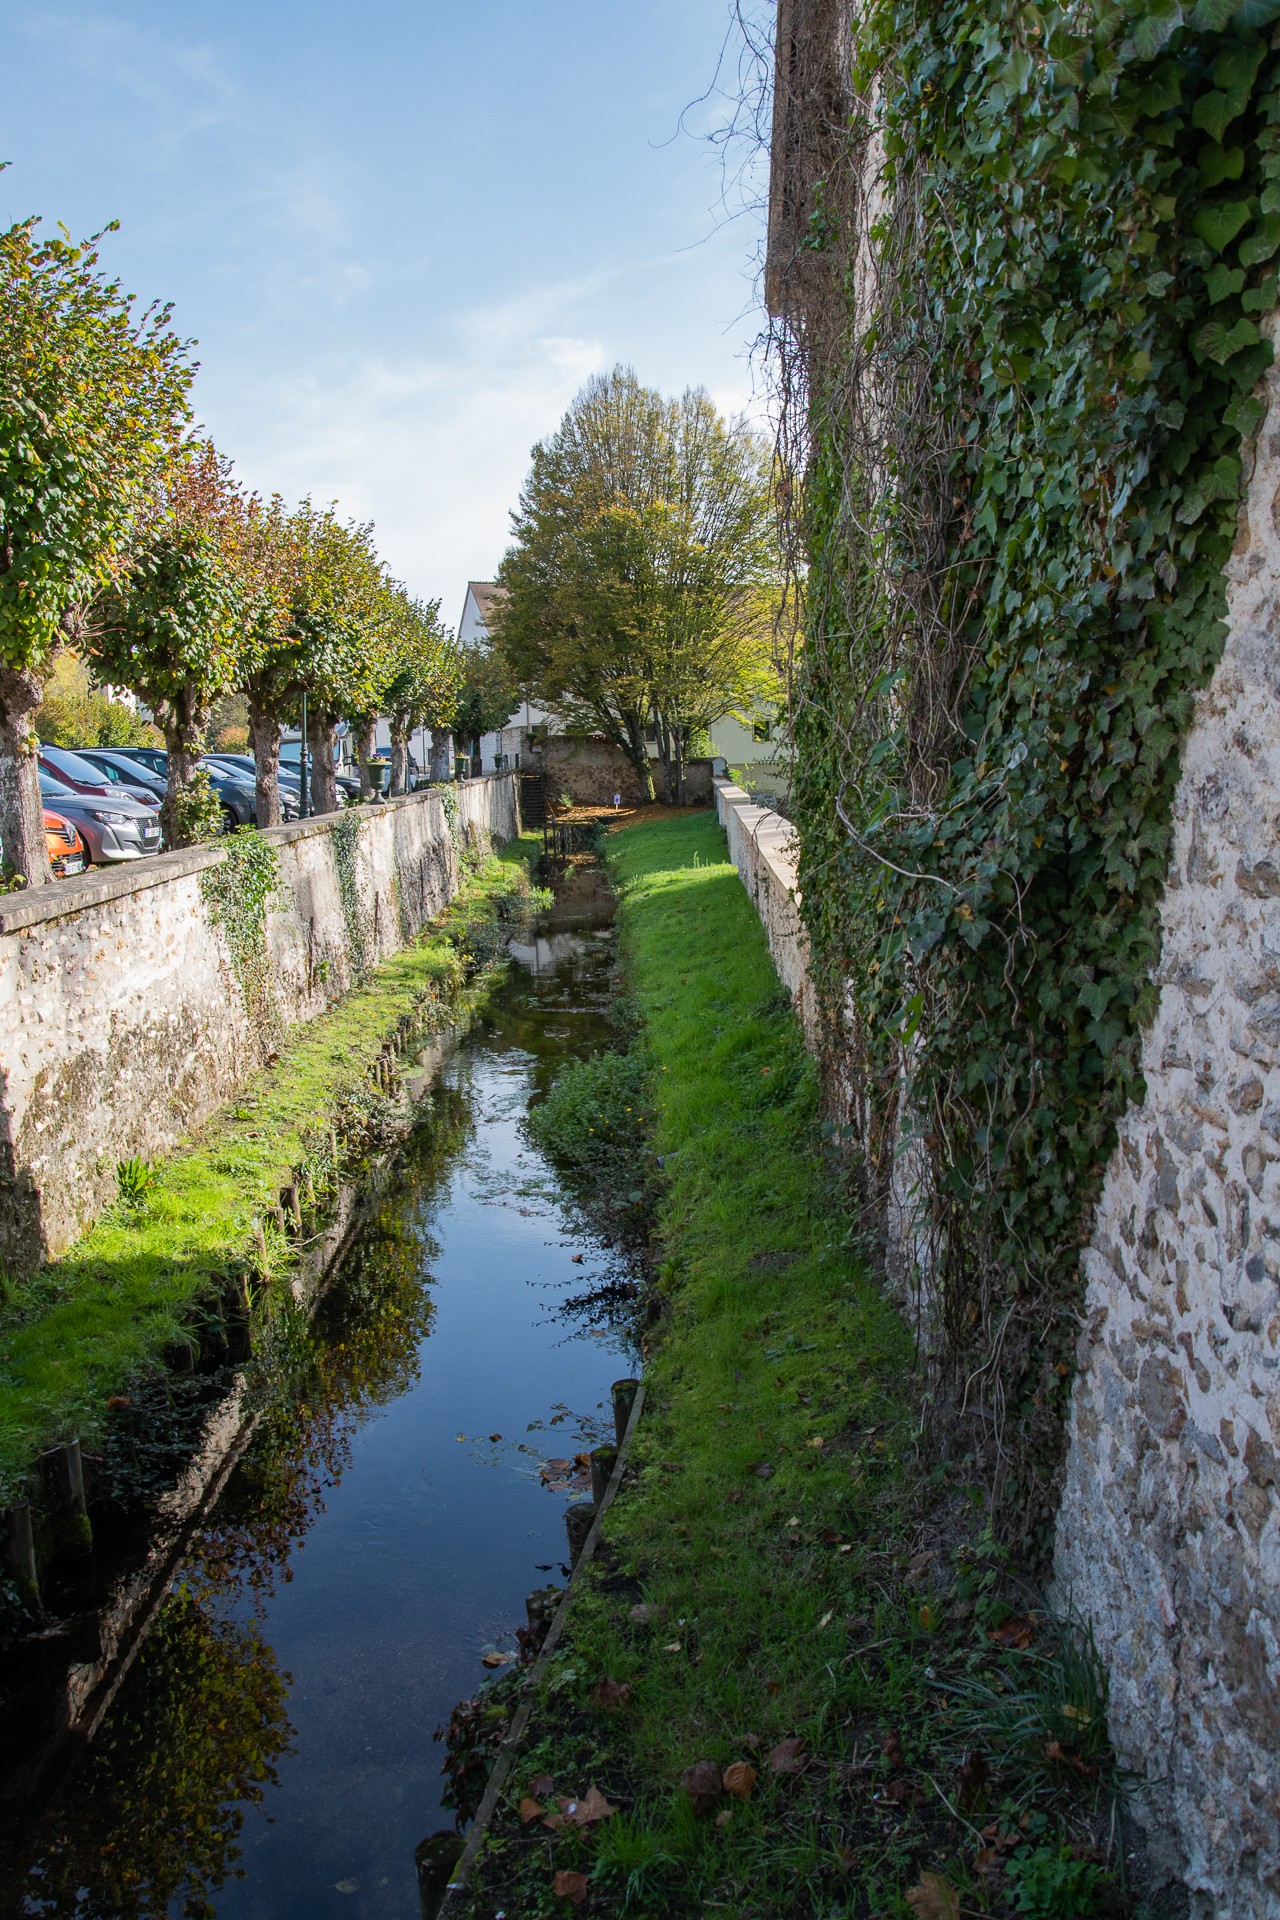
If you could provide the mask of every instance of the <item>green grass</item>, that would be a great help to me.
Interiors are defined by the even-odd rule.
[[[1011,1726],[1067,1725],[1038,1696],[1069,1685],[1047,1626],[1037,1626],[1035,1670],[992,1646],[989,1633],[1009,1614],[1000,1551],[974,1535],[982,1520],[945,1470],[926,1471],[916,1445],[920,1404],[909,1335],[857,1258],[852,1221],[826,1158],[815,1076],[753,910],[712,815],[641,821],[610,836],[628,994],[637,1012],[657,1206],[654,1257],[665,1310],[646,1362],[647,1398],[630,1481],[609,1513],[603,1553],[588,1574],[482,1858],[467,1910],[479,1920],[502,1910],[532,1920],[572,1910],[553,1890],[557,1870],[590,1876],[583,1915],[687,1916],[911,1915],[906,1895],[924,1871],[946,1874],[968,1914],[1013,1912],[999,1890],[1005,1853],[1037,1839],[1089,1835],[1097,1781],[1018,1753],[960,1810],[966,1744],[983,1740],[979,1692],[965,1696],[963,1729],[948,1675],[985,1675]],[[512,1809],[541,1773],[572,1797],[596,1783],[622,1811],[584,1833],[519,1823]],[[698,1817],[680,1783],[686,1767],[747,1761],[760,1775],[750,1795]],[[606,1712],[592,1698],[602,1679],[631,1685],[626,1705]],[[800,1739],[797,1771],[771,1771],[767,1757],[785,1740]],[[981,1826],[1002,1836],[983,1867]],[[630,1615],[639,1601],[665,1611],[639,1624]],[[566,1125],[590,1107],[565,1097]]]
[[[112,1206],[66,1256],[21,1285],[8,1282],[0,1312],[0,1502],[22,1488],[41,1449],[76,1436],[90,1444],[103,1429],[109,1402],[140,1370],[156,1366],[174,1342],[190,1341],[190,1313],[255,1253],[255,1227],[298,1167],[325,1161],[323,1137],[345,1103],[377,1105],[367,1079],[368,1068],[404,1013],[436,1026],[458,1012],[467,995],[468,955],[483,960],[501,947],[503,905],[528,887],[528,864],[541,842],[530,834],[485,861],[425,936],[380,966],[367,984],[313,1024],[290,1035],[274,1068],[259,1073],[181,1149],[145,1181],[131,1168],[127,1184],[143,1191]],[[272,1232],[268,1243],[273,1266],[287,1265],[290,1245]],[[332,1177],[331,1167],[315,1164],[317,1186]]]

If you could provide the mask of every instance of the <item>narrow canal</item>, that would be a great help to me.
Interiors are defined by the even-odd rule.
[[[413,1920],[418,1911],[414,1845],[449,1821],[434,1729],[513,1652],[530,1590],[563,1580],[566,1463],[611,1431],[608,1385],[635,1360],[608,1309],[616,1259],[562,1208],[553,1173],[524,1136],[521,1117],[564,1060],[607,1043],[613,955],[609,897],[598,874],[586,873],[513,951],[511,967],[423,1096],[422,1117],[370,1222],[312,1323],[294,1330],[289,1392],[268,1412],[189,1556],[87,1757],[29,1842],[14,1912],[92,1920],[168,1915],[200,1920]]]

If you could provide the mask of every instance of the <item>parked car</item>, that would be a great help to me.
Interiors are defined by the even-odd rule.
[[[158,810],[140,805],[121,789],[107,789],[100,795],[81,793],[64,784],[42,767],[39,774],[41,793],[45,804],[74,824],[85,847],[90,864],[114,863],[140,858],[161,850],[161,828]]]
[[[301,783],[300,741],[287,739],[281,742],[280,757],[281,770],[292,782]],[[358,778],[337,774],[336,782],[343,804],[360,797],[360,784]],[[309,757],[307,772],[311,773],[311,762]]]
[[[209,754],[206,759],[227,769],[231,774],[240,776],[256,788],[256,764],[251,756],[218,752]],[[280,770],[277,779],[283,817],[287,820],[297,818],[300,802],[300,779]]]
[[[222,807],[225,830],[256,823],[256,790],[251,780],[246,782],[242,774],[220,765],[210,756],[204,756],[199,763],[208,776]],[[164,750],[149,748],[94,750],[105,759],[108,755],[116,763],[126,762],[136,765],[147,778],[158,783],[162,796],[167,786],[167,754]]]
[[[38,755],[40,768],[67,788],[80,794],[98,797],[118,795],[122,792],[143,806],[154,806],[154,795],[150,786],[140,777],[132,781],[107,772],[79,753],[57,746],[42,742]]]
[[[55,877],[69,877],[83,871],[86,863],[85,847],[73,820],[46,806],[43,810],[43,820],[49,863]]]

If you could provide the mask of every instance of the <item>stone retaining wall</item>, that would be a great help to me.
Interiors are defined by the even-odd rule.
[[[116,1193],[116,1165],[134,1153],[147,1160],[169,1151],[263,1063],[263,1026],[250,1020],[223,931],[213,922],[200,877],[227,857],[217,847],[176,853],[62,882],[0,902],[0,1264],[24,1270],[65,1250]],[[509,840],[519,831],[516,776],[504,774],[458,784],[456,839],[440,789],[276,828],[262,836],[279,850],[279,883],[266,917],[269,1006],[282,1029],[313,1019],[341,998],[364,969],[403,946],[450,900],[459,885],[459,841],[486,847]]]

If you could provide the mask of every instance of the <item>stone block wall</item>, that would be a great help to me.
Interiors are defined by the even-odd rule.
[[[722,778],[713,780],[717,816],[726,833],[730,855],[762,921],[775,970],[791,996],[794,1008],[810,1042],[816,1039],[816,1013],[809,975],[809,952],[807,936],[799,913],[793,826],[781,816],[754,803],[747,791]]]
[[[611,806],[616,792],[621,794],[622,804],[630,807],[645,803],[640,779],[628,758],[613,741],[597,737],[552,735],[529,743],[526,770],[544,773],[551,802],[566,794],[578,805]],[[708,759],[694,759],[686,764],[686,804],[703,806],[712,800],[712,762]],[[653,778],[659,795],[665,790],[662,763],[653,761]]]
[[[250,1021],[223,932],[211,917],[200,876],[226,856],[212,848],[175,853],[118,869],[103,870],[0,902],[0,1264],[24,1270],[65,1250],[116,1193],[116,1163],[134,1153],[147,1160],[169,1151],[262,1064],[262,1035]],[[270,1004],[282,1029],[310,1020],[340,999],[364,970],[408,941],[450,900],[459,883],[459,849],[439,790],[273,829],[265,836],[279,851],[279,884],[266,916]],[[504,842],[519,831],[516,777],[506,773],[456,786],[459,831],[480,846]]]
[[[1112,1732],[1122,1759],[1147,1776],[1151,1832],[1191,1891],[1193,1914],[1247,1920],[1280,1911],[1280,807],[1280,376],[1275,371],[1228,583],[1228,641],[1186,744],[1175,808],[1176,837],[1163,912],[1159,1010],[1144,1048],[1145,1102],[1125,1117],[1084,1258],[1088,1287],[1056,1557],[1060,1589],[1092,1623],[1111,1676]]]

